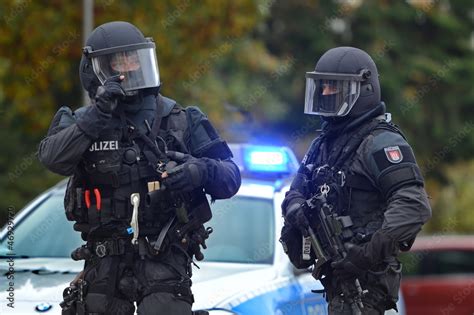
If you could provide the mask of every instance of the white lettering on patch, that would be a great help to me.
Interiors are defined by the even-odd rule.
[[[99,151],[108,151],[117,150],[118,148],[118,141],[116,140],[112,140],[114,141],[100,141],[93,143],[89,149],[90,152]]]

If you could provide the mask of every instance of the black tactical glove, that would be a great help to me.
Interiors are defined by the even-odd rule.
[[[105,81],[104,85],[98,87],[95,98],[95,104],[101,111],[105,113],[109,113],[113,112],[116,108],[119,100],[124,98],[126,94],[120,83],[123,79],[123,76],[115,76],[110,78]]]
[[[346,248],[348,253],[345,258],[331,264],[334,269],[334,273],[339,275],[342,278],[364,277],[369,269],[370,270],[372,266],[376,266],[383,262],[386,258],[396,255],[398,250],[398,243],[389,235],[381,230],[377,230],[372,236],[370,241],[360,246],[352,244],[346,244]]]
[[[303,210],[303,204],[306,199],[297,197],[291,201],[286,210],[285,216],[285,220],[291,225],[296,228],[302,231],[305,236],[307,233],[307,228],[309,227],[309,223]]]
[[[367,276],[367,272],[371,265],[371,261],[364,255],[364,248],[353,244],[347,243],[345,245],[347,252],[347,256],[344,258],[330,264],[334,268],[333,273],[338,279],[345,280],[354,279],[356,278],[363,279]]]
[[[163,180],[163,184],[166,189],[183,192],[189,192],[204,186],[208,179],[208,170],[205,158],[196,158],[191,155],[174,151],[168,151],[167,156],[173,161],[177,162],[179,165],[166,171],[167,175]]]

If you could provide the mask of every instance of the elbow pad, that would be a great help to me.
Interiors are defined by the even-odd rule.
[[[232,158],[232,153],[226,142],[219,136],[215,128],[212,126],[207,117],[198,107],[190,106],[185,109],[188,123],[189,125],[189,131],[190,139],[189,137],[190,148],[193,156],[198,157],[206,157],[223,160]]]

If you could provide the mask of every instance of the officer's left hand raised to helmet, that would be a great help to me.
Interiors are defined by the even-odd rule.
[[[168,151],[167,156],[173,161],[177,162],[178,165],[166,171],[162,176],[165,189],[183,192],[189,192],[204,186],[208,179],[208,171],[205,158],[196,158],[191,155],[173,151]]]
[[[124,75],[117,75],[106,80],[103,85],[98,87],[95,98],[95,104],[101,111],[105,113],[109,113],[113,112],[116,108],[119,100],[125,97],[125,92],[120,83],[125,79]]]

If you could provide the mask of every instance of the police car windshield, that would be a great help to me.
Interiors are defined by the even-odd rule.
[[[204,225],[213,227],[214,231],[207,243],[209,247],[204,251],[205,261],[249,263],[272,263],[274,248],[274,222],[272,201],[268,199],[237,196],[229,200],[217,201],[211,205],[213,216],[212,220]],[[83,244],[80,233],[73,230],[73,222],[67,221],[64,213],[63,200],[63,190],[59,190],[49,196],[31,212],[22,221],[15,225],[13,249],[15,256],[42,257],[70,257],[71,251]],[[7,240],[5,237],[0,244],[0,256],[11,252],[7,246]]]
[[[207,242],[208,248],[204,253],[205,257],[205,261],[247,263],[256,263],[271,264],[273,260],[275,241],[274,213],[272,199],[238,196],[236,196],[229,200],[219,200],[212,204],[213,214],[213,219],[204,225],[212,227],[214,231]]]
[[[12,248],[15,255],[16,256],[41,257],[70,257],[71,251],[79,246],[83,243],[80,237],[80,233],[74,232],[73,227],[73,223],[66,220],[63,204],[64,196],[62,193],[53,193],[39,205],[24,219],[15,225],[12,247],[8,247],[10,253]],[[7,247],[7,239],[3,239],[0,248],[0,254],[5,254]]]

